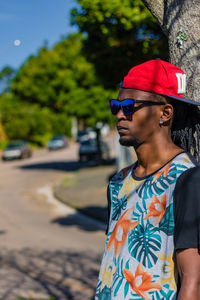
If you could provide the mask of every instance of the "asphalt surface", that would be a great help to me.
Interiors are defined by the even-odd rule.
[[[100,165],[95,165],[95,162],[89,162],[85,164],[82,164],[82,168],[81,168],[75,172],[67,174],[63,181],[59,185],[54,188],[54,196],[62,202],[82,213],[101,222],[105,225],[108,219],[107,204],[107,187],[109,179],[115,172],[116,168],[114,160],[109,160],[111,161],[104,162]]]
[[[68,149],[52,152],[45,150],[36,152],[31,159],[7,162],[0,162],[0,289],[0,299],[12,300],[19,296],[25,299],[48,299],[52,297],[56,299],[68,299],[73,300],[92,299],[96,285],[100,262],[105,242],[105,224],[83,215],[67,206],[59,204],[53,196],[53,188],[57,187],[66,182],[68,177],[81,173],[83,178],[87,171],[105,167],[84,166],[77,163],[77,145],[72,143]],[[106,173],[106,177],[114,166],[105,166]],[[105,188],[97,185],[98,194],[101,189],[103,199]],[[84,191],[77,184],[76,188],[78,196]],[[107,182],[105,177],[102,181],[102,185]],[[88,191],[91,184],[86,182]],[[95,199],[94,189],[92,198]],[[95,202],[95,207],[99,205]]]

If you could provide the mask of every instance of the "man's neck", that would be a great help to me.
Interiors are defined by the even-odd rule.
[[[136,169],[135,170],[135,175],[139,177],[143,177],[148,175],[154,172],[159,169],[163,166],[174,157],[180,153],[184,150],[178,147],[173,143],[171,139],[168,140],[160,141],[157,144],[154,140],[150,143],[143,144],[139,146],[135,149],[138,160],[138,164]]]

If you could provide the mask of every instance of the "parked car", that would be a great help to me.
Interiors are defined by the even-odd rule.
[[[96,138],[96,133],[94,129],[90,128],[87,128],[83,130],[79,130],[77,134],[77,142],[79,142],[90,139]]]
[[[88,140],[83,140],[80,142],[79,149],[79,160],[80,162],[92,160],[95,160],[99,158],[99,156],[97,144],[97,140],[95,139],[86,139]],[[110,151],[108,146],[106,142],[102,140],[100,140],[101,158],[105,160],[111,159],[110,158]]]
[[[77,142],[80,142],[83,136],[83,139],[87,138],[88,140],[88,131],[86,130],[79,130],[77,134]]]
[[[32,154],[32,152],[27,142],[23,141],[15,141],[17,142],[12,142],[8,144],[4,151],[2,153],[2,160],[7,160],[23,158],[30,158]]]
[[[51,140],[47,143],[47,146],[49,150],[55,150],[64,148],[68,146],[68,141],[65,135],[61,134],[57,135],[54,135]]]

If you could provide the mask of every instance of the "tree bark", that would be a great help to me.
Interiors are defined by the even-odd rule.
[[[169,61],[182,69],[186,74],[187,82],[186,97],[200,102],[200,31],[200,1],[198,0],[142,0],[143,2],[157,20],[163,31],[168,38],[169,48]]]

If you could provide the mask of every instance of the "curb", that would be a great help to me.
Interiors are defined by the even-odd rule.
[[[46,196],[46,201],[50,204],[54,205],[55,207],[55,211],[60,214],[66,216],[73,215],[77,217],[82,219],[83,221],[92,223],[96,225],[99,229],[105,231],[106,229],[106,224],[103,222],[89,215],[85,214],[78,210],[68,205],[62,201],[61,201],[54,195],[53,190],[51,186],[47,185],[47,186],[42,187],[37,190],[37,193],[42,194]]]

